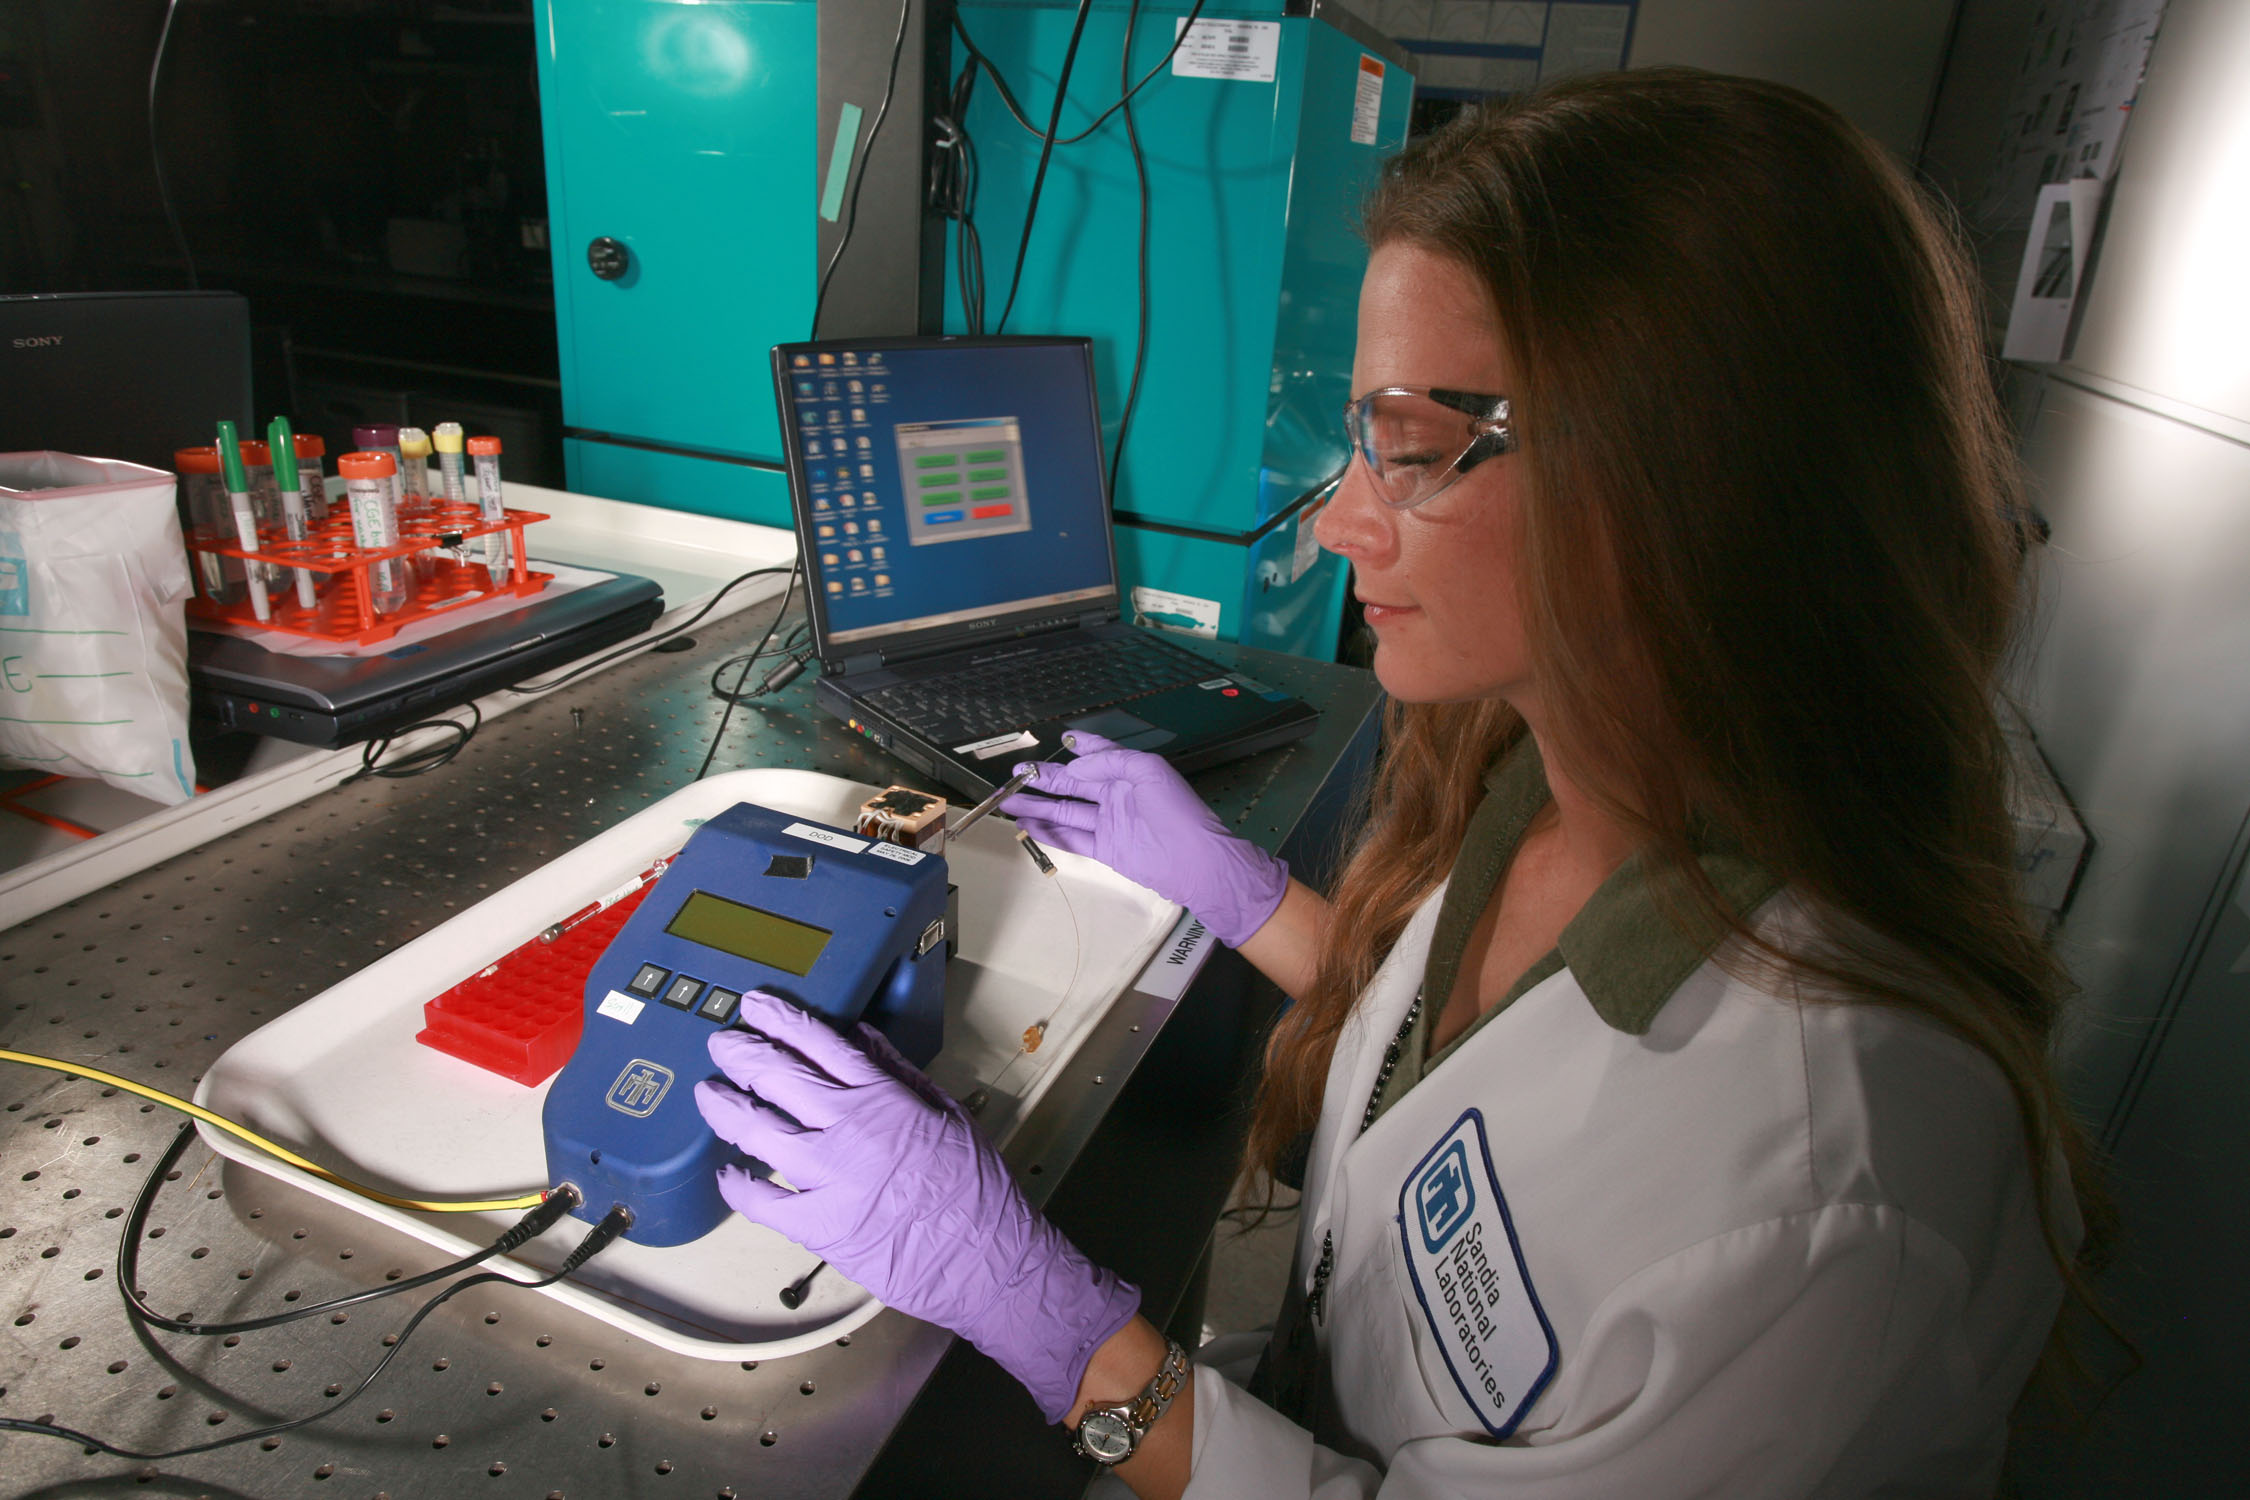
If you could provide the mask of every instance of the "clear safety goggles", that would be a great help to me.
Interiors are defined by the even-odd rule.
[[[1461,476],[1487,459],[1513,451],[1515,442],[1509,423],[1510,401],[1505,397],[1428,387],[1394,386],[1371,391],[1345,405],[1344,421],[1349,442],[1363,460],[1380,498],[1391,508],[1407,509],[1422,505],[1452,486]]]

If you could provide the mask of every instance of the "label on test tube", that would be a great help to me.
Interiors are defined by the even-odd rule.
[[[388,454],[361,452],[340,456],[339,469],[347,481],[347,497],[358,545],[371,549],[395,547],[402,541],[396,511],[391,499],[391,487],[396,477],[394,460]],[[372,601],[378,613],[395,613],[407,603],[403,563],[396,558],[380,560],[369,567]]]
[[[275,417],[268,427],[268,446],[273,463],[273,475],[282,508],[285,530],[292,543],[301,547],[308,538],[307,513],[295,457],[295,446],[290,425],[286,417]],[[309,569],[294,569],[295,588],[299,604],[309,610],[317,606],[316,585]]]
[[[324,483],[325,440],[315,434],[297,433],[292,439],[306,512],[314,523],[323,522],[328,518],[329,506]]]
[[[499,525],[505,522],[500,456],[502,444],[497,437],[479,436],[467,440],[465,447],[474,460],[478,482],[480,517],[486,524]],[[513,577],[510,536],[505,530],[486,535],[486,563],[493,586],[498,588]]]
[[[233,421],[223,420],[217,423],[217,447],[239,546],[246,552],[255,552],[259,547],[259,540],[240,443]],[[246,582],[255,618],[262,623],[271,620],[271,610],[260,566],[254,562],[246,562]]]

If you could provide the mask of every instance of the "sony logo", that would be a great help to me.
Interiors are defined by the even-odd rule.
[[[12,342],[14,347],[19,349],[57,346],[64,340],[62,335],[47,335],[14,338]]]
[[[970,630],[990,628],[997,624],[996,617],[970,622],[964,628]]]

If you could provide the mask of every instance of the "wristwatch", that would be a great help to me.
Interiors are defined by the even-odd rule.
[[[1142,1439],[1167,1410],[1188,1378],[1188,1357],[1179,1342],[1167,1340],[1166,1358],[1146,1388],[1136,1398],[1121,1404],[1095,1408],[1086,1413],[1075,1429],[1073,1447],[1078,1454],[1107,1467],[1117,1465],[1132,1457]]]

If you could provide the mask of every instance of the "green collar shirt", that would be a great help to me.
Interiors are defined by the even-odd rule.
[[[1434,926],[1415,1018],[1402,1038],[1396,1067],[1381,1089],[1371,1121],[1521,996],[1567,966],[1598,1016],[1616,1031],[1641,1036],[1676,989],[1710,957],[1723,933],[1692,934],[1660,906],[1639,854],[1632,855],[1593,893],[1547,954],[1530,966],[1505,995],[1442,1049],[1428,1050],[1434,1016],[1452,994],[1470,938],[1533,818],[1551,797],[1537,746],[1527,734],[1497,757],[1484,776],[1486,792],[1465,831]],[[1762,868],[1715,837],[1698,841],[1698,862],[1733,914],[1745,917],[1774,893],[1779,884]]]

